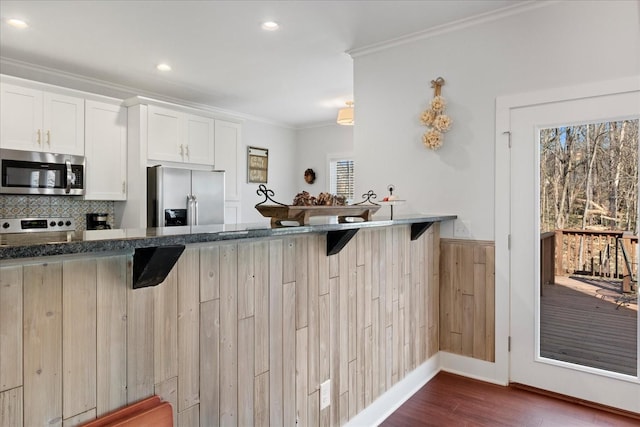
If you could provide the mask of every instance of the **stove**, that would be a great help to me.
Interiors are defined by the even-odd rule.
[[[75,231],[76,226],[73,218],[57,217],[52,217],[50,218],[9,218],[11,219],[0,218],[0,234],[26,233],[41,232]]]

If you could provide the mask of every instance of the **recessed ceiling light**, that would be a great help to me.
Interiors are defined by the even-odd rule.
[[[6,21],[9,25],[14,27],[16,28],[23,29],[28,27],[28,24],[24,21],[19,19],[13,18],[11,18]]]
[[[165,63],[159,63],[156,68],[160,71],[171,71],[171,66]]]
[[[262,24],[262,29],[266,30],[267,31],[274,31],[279,29],[279,24],[273,21],[267,21]]]

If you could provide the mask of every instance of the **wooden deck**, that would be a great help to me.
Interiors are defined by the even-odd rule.
[[[637,324],[638,308],[637,301],[626,306],[620,306],[610,297],[602,298],[596,290],[612,288],[611,282],[599,282],[589,278],[574,278],[557,276],[554,284],[544,285],[541,300],[541,319],[540,326],[541,356],[630,375],[637,376]]]

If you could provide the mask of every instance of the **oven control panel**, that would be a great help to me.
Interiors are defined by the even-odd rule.
[[[0,218],[0,234],[16,233],[37,232],[66,231],[75,231],[75,224],[73,218],[51,217],[53,218],[12,218],[8,219]]]

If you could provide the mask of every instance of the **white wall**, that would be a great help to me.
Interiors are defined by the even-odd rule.
[[[342,154],[353,155],[353,127],[334,124],[306,129],[295,130],[248,120],[243,123],[243,163],[241,167],[240,176],[243,181],[242,196],[242,223],[267,222],[253,207],[264,199],[255,194],[259,184],[246,182],[246,146],[254,146],[269,149],[269,159],[268,182],[266,186],[275,192],[275,200],[287,204],[292,202],[295,195],[304,190],[315,195],[328,190],[329,184],[327,166],[327,158],[331,155]],[[316,173],[316,181],[311,186],[304,181],[304,171],[311,167]]]
[[[295,171],[294,182],[297,189],[296,193],[306,191],[313,195],[329,191],[328,156],[346,155],[353,156],[353,127],[334,124],[318,127],[298,130],[296,155],[294,167]],[[316,174],[316,180],[314,184],[307,184],[304,180],[304,171],[309,168],[313,169]],[[358,166],[356,161],[355,171],[356,175]]]
[[[268,181],[265,185],[275,192],[275,199],[287,204],[299,190],[295,184],[298,180],[298,171],[295,167],[296,139],[296,130],[256,121],[247,120],[243,122],[242,129],[243,147],[239,177],[242,183],[241,196],[242,200],[241,211],[241,223],[268,222],[253,206],[265,199],[257,195],[256,191],[260,184],[247,182],[247,166],[246,161],[247,145],[269,149]]]
[[[495,100],[496,96],[599,81],[640,74],[640,46],[639,1],[584,2],[566,1],[553,3],[502,19],[484,23],[353,58],[357,122],[354,128],[354,144],[358,165],[356,192],[364,192],[371,187],[379,194],[385,194],[387,184],[394,183],[400,196],[408,200],[409,209],[418,212],[456,214],[470,226],[470,239],[494,240],[494,168]],[[441,75],[446,81],[442,94],[448,101],[447,113],[454,119],[453,129],[445,135],[444,146],[436,152],[422,146],[421,136],[425,129],[419,122],[420,115],[434,95],[429,82]],[[451,223],[443,225],[442,237],[453,237],[453,228]]]

